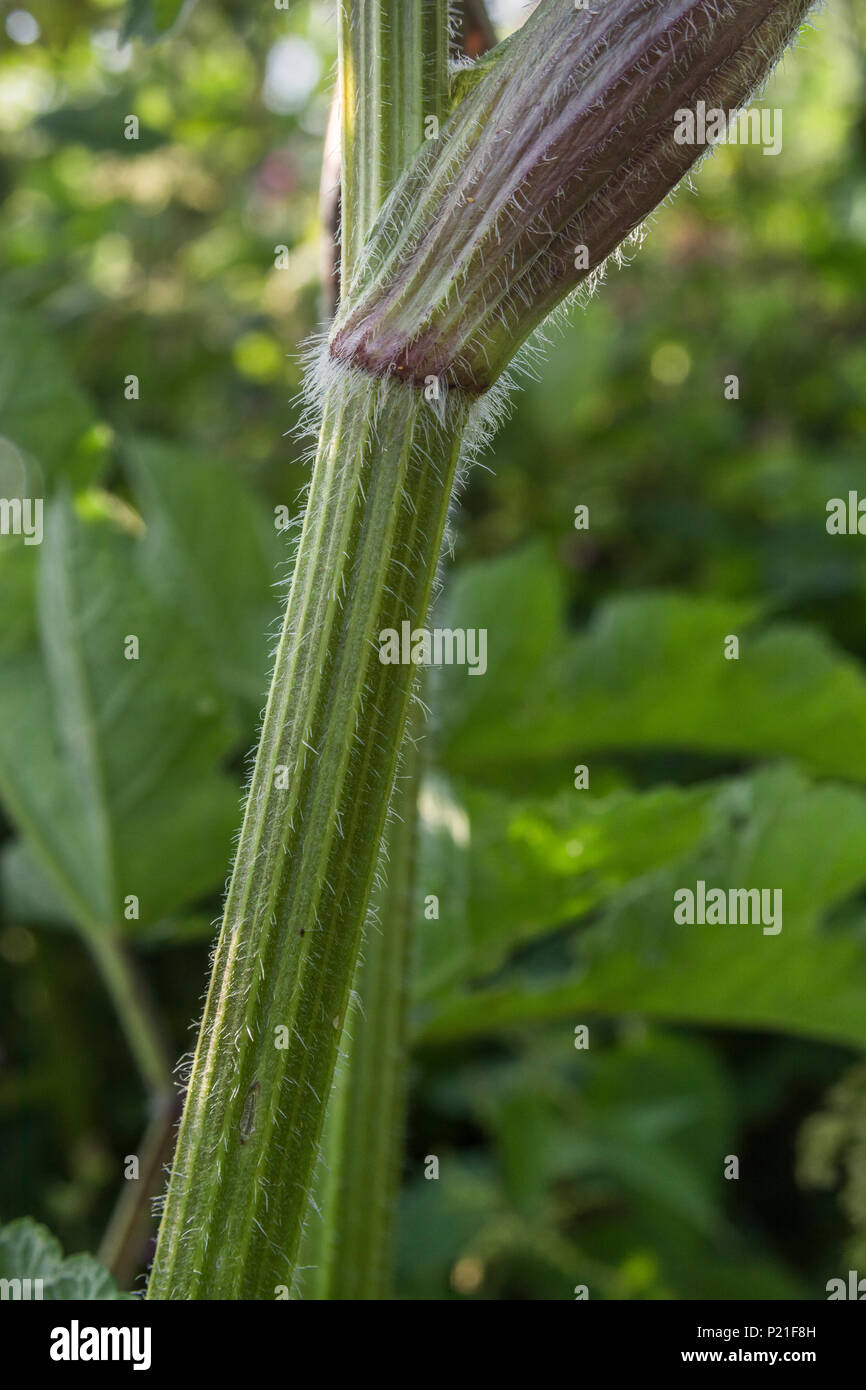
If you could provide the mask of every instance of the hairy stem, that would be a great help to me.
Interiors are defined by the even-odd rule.
[[[337,368],[326,391],[320,442],[263,728],[190,1082],[149,1291],[149,1298],[279,1298],[292,1283],[324,1116],[411,693],[414,669],[380,663],[377,637],[382,628],[423,621],[429,604],[467,407],[454,392],[441,419],[419,392]]]
[[[417,392],[336,368],[324,392],[319,448],[249,799],[185,1108],[150,1287],[149,1297],[279,1297],[295,1286],[297,1257],[324,1117],[415,673],[377,661],[377,635],[382,628],[422,620],[429,604],[466,412],[457,396],[440,417]],[[401,3],[341,6],[341,47],[343,276],[350,269],[375,211],[411,152],[446,83],[447,12],[441,0]],[[406,94],[402,121],[386,101],[395,91]]]
[[[386,1297],[390,1283],[391,1231],[399,1186],[408,1062],[408,966],[411,948],[411,888],[416,821],[419,719],[417,711],[394,798],[383,869],[374,901],[354,984],[355,999],[343,1032],[343,1057],[328,1106],[322,1158],[303,1263],[314,1270],[303,1291],[320,1299]],[[344,5],[340,49],[341,91],[355,91],[354,108],[343,105],[344,237],[344,271],[349,274],[385,197],[425,137],[425,122],[443,119],[449,97],[447,60],[448,20],[446,5],[414,0],[384,0],[380,4]],[[366,159],[351,135],[359,111],[369,127]]]
[[[409,985],[413,930],[418,793],[422,755],[414,734],[421,731],[420,707],[416,707],[393,800],[387,843],[387,874],[376,891],[355,982],[355,998],[344,1032],[344,1053],[328,1111],[323,1152],[323,1178],[316,1193],[322,1221],[312,1226],[308,1260],[316,1267],[306,1295],[321,1299],[386,1299],[390,1294],[393,1230],[401,1173],[408,1073]]]

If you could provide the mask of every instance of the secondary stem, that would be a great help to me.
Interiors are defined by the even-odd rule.
[[[140,1168],[138,1179],[123,1182],[99,1250],[100,1259],[112,1272],[124,1288],[140,1266],[152,1217],[148,1206],[155,1193],[160,1169],[170,1155],[169,1144],[177,1106],[170,1065],[157,1014],[123,939],[96,925],[81,932],[98,967],[147,1090],[150,1120],[138,1149]]]
[[[138,1178],[124,1181],[99,1247],[98,1258],[113,1274],[121,1288],[128,1288],[141,1269],[153,1227],[152,1204],[163,1179],[165,1165],[171,1158],[174,1136],[174,1126],[179,1115],[180,1105],[176,1094],[172,1092],[151,1099],[151,1117],[136,1150],[139,1161]]]
[[[427,133],[424,127],[427,117],[443,117],[449,86],[448,57],[448,0],[342,0],[340,7],[340,83],[342,131],[342,198],[341,282],[348,286],[367,236],[390,190]]]
[[[153,1007],[133,967],[124,942],[110,931],[97,927],[83,931],[84,938],[98,967],[123,1029],[143,1081],[152,1098],[162,1098],[173,1095],[171,1071],[164,1043]]]
[[[387,838],[384,879],[378,884],[354,984],[354,1003],[342,1033],[343,1060],[329,1101],[321,1165],[303,1256],[312,1273],[304,1288],[305,1295],[323,1299],[387,1297],[389,1293],[393,1220],[399,1189],[408,1066],[408,976],[413,922],[411,907],[421,722],[417,709],[395,792]],[[343,237],[342,271],[350,276],[377,213],[404,166],[426,137],[435,139],[449,99],[447,52],[449,40],[447,6],[437,0],[366,0],[343,5],[340,39],[340,88],[354,99],[342,102]]]
[[[380,883],[374,899],[355,982],[355,998],[344,1029],[343,1046],[345,1053],[329,1104],[323,1147],[322,1177],[316,1193],[319,1212],[313,1216],[303,1262],[314,1267],[305,1296],[321,1299],[385,1299],[390,1293],[393,1227],[400,1184],[408,1071],[409,995],[417,825],[417,804],[422,753],[414,735],[421,733],[420,709],[416,705],[392,804],[387,840],[387,878]]]

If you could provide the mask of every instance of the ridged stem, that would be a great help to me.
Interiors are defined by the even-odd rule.
[[[413,920],[411,904],[417,812],[420,718],[417,706],[393,798],[382,876],[377,886],[354,984],[354,1001],[343,1032],[341,1059],[330,1100],[322,1146],[323,1155],[304,1250],[304,1296],[322,1299],[383,1299],[390,1291],[393,1219],[399,1191],[408,1071],[408,977]],[[343,274],[349,277],[376,215],[403,168],[432,130],[429,119],[443,120],[449,97],[447,55],[449,37],[447,5],[423,0],[386,0],[382,3],[343,5],[340,48],[341,90],[354,92],[354,104],[343,108]],[[364,144],[352,141],[352,128],[365,128]]]
[[[319,446],[282,634],[186,1102],[148,1294],[150,1298],[274,1298],[296,1289],[298,1254],[340,1038],[343,1029],[415,672],[378,661],[378,632],[406,621],[423,622],[430,600],[466,413],[458,392],[435,410],[418,391],[332,366],[324,390]],[[419,139],[425,116],[437,113],[420,46],[435,28],[437,43],[431,70],[444,72],[448,17],[441,2],[341,4],[344,268],[350,266],[376,208]],[[405,90],[411,121],[386,110],[386,97]]]
[[[342,128],[341,199],[341,277],[344,287],[349,284],[370,229],[397,179],[424,141],[427,117],[443,118],[448,92],[448,0],[340,0],[339,60]]]
[[[401,1178],[408,1073],[409,983],[413,936],[417,815],[421,751],[410,730],[392,803],[388,832],[386,872],[375,893],[355,982],[355,995],[344,1032],[342,1058],[327,1115],[320,1183],[316,1194],[318,1213],[312,1217],[305,1263],[313,1266],[305,1296],[330,1300],[382,1300],[390,1295],[393,1229]],[[410,724],[420,732],[421,722],[416,709]]]
[[[411,694],[414,668],[379,662],[380,629],[423,622],[429,604],[467,407],[452,392],[443,420],[418,391],[337,369],[327,389],[318,454],[241,835],[186,1101],[149,1290],[150,1298],[274,1298],[294,1286],[299,1245],[324,1117]]]

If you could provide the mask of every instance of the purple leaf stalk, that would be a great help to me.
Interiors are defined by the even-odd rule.
[[[438,141],[429,141],[396,187],[376,224],[329,341],[332,359],[423,386],[429,376],[476,396],[492,386],[527,336],[574,290],[592,279],[608,258],[667,196],[704,152],[706,145],[681,143],[683,123],[678,114],[704,108],[738,112],[762,83],[804,20],[813,0],[595,0],[584,10],[565,0],[542,4],[456,109]]]

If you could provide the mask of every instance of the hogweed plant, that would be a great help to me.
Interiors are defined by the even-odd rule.
[[[509,370],[534,350],[532,336],[573,293],[586,292],[707,148],[683,137],[685,111],[739,112],[799,30],[812,0],[543,0],[516,34],[471,65],[448,72],[449,18],[446,0],[342,0],[339,7],[341,146],[341,301],[333,326],[309,354],[307,400],[316,438],[312,475],[262,729],[168,1186],[148,1294],[151,1299],[281,1298],[301,1293],[303,1266],[317,1265],[311,1291],[323,1297],[386,1296],[389,1216],[399,1173],[400,1117],[405,1076],[406,889],[410,872],[414,743],[401,753],[416,691],[416,668],[379,660],[379,632],[423,625],[431,602],[449,513],[461,476],[504,412]],[[382,848],[392,797],[400,803],[389,832],[390,869]],[[317,1174],[329,1097],[327,1163]],[[341,1051],[344,1073],[330,1096]]]

